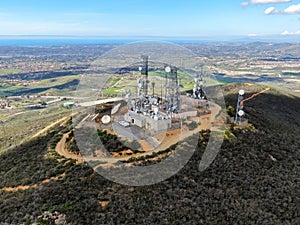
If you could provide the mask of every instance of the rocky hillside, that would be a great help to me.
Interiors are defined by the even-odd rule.
[[[245,103],[246,116],[256,129],[231,128],[231,132],[235,137],[224,140],[221,151],[210,167],[206,171],[199,173],[198,167],[205,145],[199,141],[197,151],[187,165],[176,175],[161,183],[143,187],[130,187],[116,184],[105,179],[96,173],[87,164],[78,164],[73,160],[65,159],[54,153],[53,148],[67,128],[57,127],[47,135],[18,147],[14,150],[0,156],[0,220],[1,224],[31,224],[35,222],[39,224],[55,224],[63,223],[63,218],[69,224],[178,224],[300,224],[300,134],[300,99],[279,92],[273,89]],[[248,96],[262,89],[262,86],[237,85],[224,86],[227,106],[235,107],[237,90],[243,86]],[[45,216],[45,212],[61,216],[60,221]]]

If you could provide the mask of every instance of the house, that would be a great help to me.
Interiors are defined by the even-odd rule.
[[[143,114],[132,111],[130,111],[124,115],[124,117],[125,121],[129,122],[129,123],[137,126],[141,128],[145,127],[146,121],[146,119],[144,115]]]
[[[143,113],[139,113],[132,111],[130,111],[124,115],[124,120],[130,123],[130,124],[138,126],[138,127],[147,129],[152,135],[155,134],[162,132],[164,132],[169,129],[170,129],[172,124],[171,122],[171,118],[165,118],[161,116],[160,117],[156,116],[144,115]]]

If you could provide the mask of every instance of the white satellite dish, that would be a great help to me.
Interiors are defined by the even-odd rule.
[[[245,94],[245,92],[242,88],[239,92],[239,96],[240,94],[241,96]]]
[[[121,105],[121,103],[120,103],[115,106],[113,108],[111,112],[112,115],[118,112],[119,109]]]
[[[104,115],[101,120],[103,124],[107,124],[110,123],[111,119],[112,118],[108,115]]]
[[[171,68],[172,67],[168,66],[166,68],[165,66],[165,70],[167,73],[171,72]]]
[[[238,114],[240,117],[244,116],[245,112],[243,110],[239,110],[238,113]]]

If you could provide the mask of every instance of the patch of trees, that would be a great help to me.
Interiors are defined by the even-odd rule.
[[[80,149],[78,147],[76,142],[76,138],[74,136],[74,130],[72,129],[69,134],[67,138],[66,139],[66,146],[69,151],[78,155],[80,153]]]
[[[134,153],[138,153],[142,152],[135,149],[132,149],[124,145],[118,138],[118,136],[111,134],[110,134],[105,130],[97,130],[99,137],[102,143],[108,152],[120,152],[126,150],[130,150]]]

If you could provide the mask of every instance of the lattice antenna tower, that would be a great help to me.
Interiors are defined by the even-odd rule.
[[[148,78],[149,62],[149,56],[143,55],[142,54],[143,66],[141,71],[141,75],[145,76],[144,77],[144,81],[143,88],[145,90],[143,90],[146,97],[148,94],[148,85],[149,81]]]
[[[181,101],[180,92],[179,90],[180,86],[178,80],[178,69],[175,67],[166,66],[165,68],[166,76],[166,87],[165,85],[166,91],[165,90],[166,94],[165,100],[166,106],[166,110],[174,112],[174,111],[179,112],[181,111]]]

